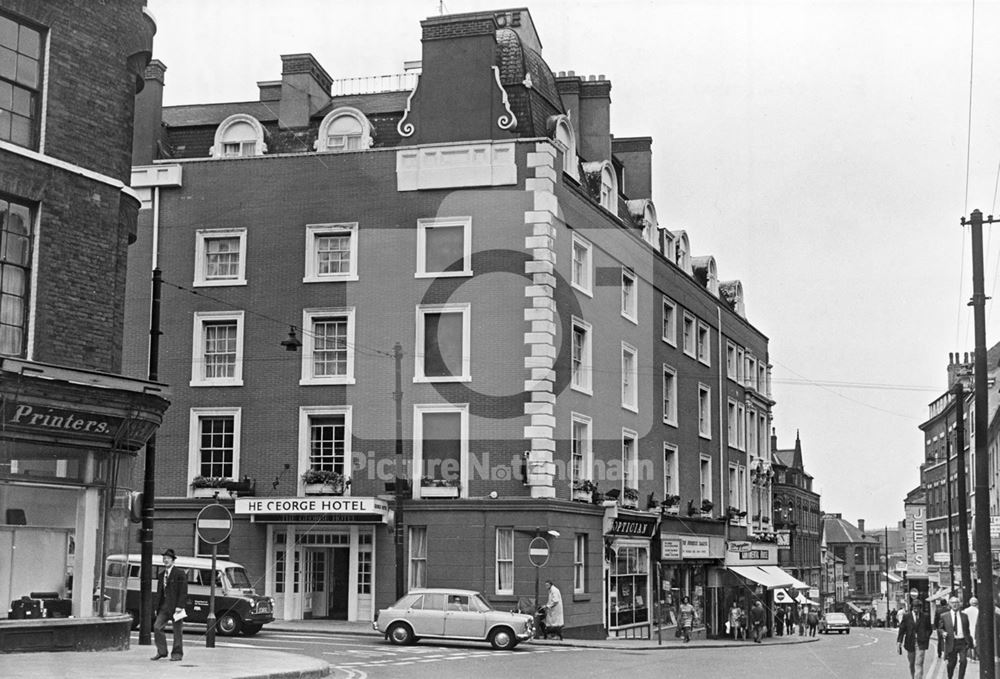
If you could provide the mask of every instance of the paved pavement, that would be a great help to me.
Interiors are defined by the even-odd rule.
[[[126,651],[67,653],[20,653],[0,655],[0,677],[37,677],[41,679],[105,679],[109,677],[129,677],[189,679],[318,679],[331,674],[327,662],[299,654],[228,646],[226,637],[216,637],[216,648],[206,649],[202,640],[190,637],[185,642],[185,655],[182,661],[174,662],[164,659],[154,662],[148,660],[155,652],[154,647],[134,644]],[[624,650],[657,649],[671,650],[710,649],[747,645],[753,642],[726,640],[709,640],[697,634],[689,644],[675,638],[672,629],[658,640],[654,629],[653,639],[591,639],[537,640],[530,642],[543,645],[615,649]],[[300,620],[296,621],[277,621],[265,627],[261,635],[271,632],[303,632],[341,635],[378,636],[370,624],[320,620]],[[785,636],[766,639],[760,646],[817,642],[818,637]]]

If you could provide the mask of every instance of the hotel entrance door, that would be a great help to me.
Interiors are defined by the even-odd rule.
[[[311,547],[306,550],[306,571],[303,607],[305,617],[348,620],[349,579],[350,551],[349,546],[337,547]]]

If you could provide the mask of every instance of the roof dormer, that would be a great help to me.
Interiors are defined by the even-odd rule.
[[[320,125],[315,145],[316,150],[322,152],[326,151],[333,152],[359,150],[371,148],[373,140],[373,127],[365,115],[358,109],[351,107],[338,107],[326,115]]]
[[[583,163],[582,167],[587,186],[590,190],[591,194],[601,206],[617,217],[618,197],[618,184],[616,176],[610,161],[595,161]]]
[[[691,259],[692,274],[698,282],[706,288],[713,295],[718,296],[719,292],[716,261],[712,255],[695,257]]]
[[[264,141],[264,129],[258,120],[252,116],[245,114],[235,114],[225,118],[217,128],[213,145],[210,150],[211,157],[218,158],[250,157],[263,155],[266,151],[266,145]]]
[[[549,134],[563,154],[563,171],[579,182],[579,162],[576,147],[576,135],[568,115],[561,114],[555,116],[551,116],[549,120]]]

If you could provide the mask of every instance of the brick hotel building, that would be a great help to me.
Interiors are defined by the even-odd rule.
[[[129,274],[127,367],[138,376],[146,371],[150,271],[157,266],[164,277],[159,375],[173,387],[173,404],[158,435],[156,543],[200,554],[193,519],[211,495],[231,505],[238,521],[224,552],[259,576],[258,589],[276,598],[276,617],[366,620],[396,597],[395,578],[402,571],[407,586],[455,586],[481,590],[494,605],[509,609],[534,596],[535,576],[526,545],[537,534],[547,534],[552,554],[543,571],[563,588],[568,634],[648,634],[658,601],[675,606],[682,594],[692,596],[708,634],[719,634],[731,599],[795,583],[778,569],[770,500],[770,399],[768,340],[746,317],[740,281],[720,281],[714,257],[693,255],[687,232],[661,227],[654,204],[650,137],[616,138],[610,133],[610,81],[549,70],[528,9],[437,16],[423,21],[422,58],[397,77],[335,80],[309,53],[281,56],[281,79],[260,81],[257,101],[162,107],[166,65],[153,61],[137,112],[133,185],[145,202]],[[403,508],[404,559],[396,563],[392,482],[397,471],[410,482]],[[396,378],[401,380],[403,460],[396,464]],[[356,500],[349,512],[321,509],[323,493]]]

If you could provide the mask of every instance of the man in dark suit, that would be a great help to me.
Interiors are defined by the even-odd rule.
[[[174,567],[176,555],[173,549],[167,549],[163,554],[165,570],[159,580],[156,610],[157,615],[153,627],[155,644],[157,652],[151,659],[155,661],[167,657],[166,635],[164,629],[168,622],[172,621],[173,637],[173,645],[170,657],[170,661],[180,661],[183,656],[183,621],[174,617],[184,614],[187,594],[187,574],[183,569]]]
[[[941,613],[938,620],[938,647],[940,656],[943,648],[947,661],[947,670],[948,678],[952,679],[956,663],[959,663],[959,679],[964,679],[967,663],[967,650],[974,647],[974,641],[967,614],[959,610],[960,602],[957,596],[952,596],[949,600],[950,610]]]
[[[925,654],[928,648],[931,635],[931,629],[930,617],[923,609],[923,601],[919,598],[913,600],[911,611],[907,612],[900,621],[897,636],[897,647],[900,654],[905,647],[909,664],[911,679],[923,679]]]

